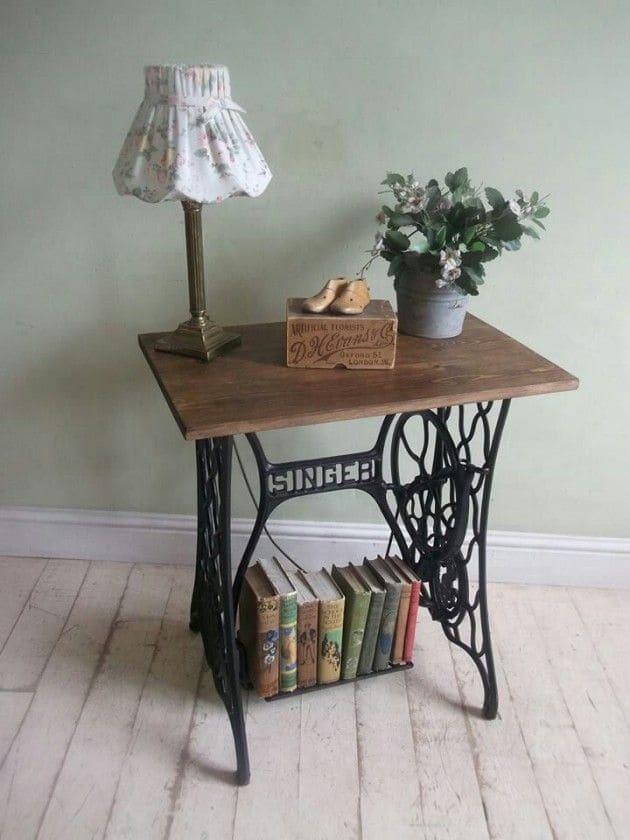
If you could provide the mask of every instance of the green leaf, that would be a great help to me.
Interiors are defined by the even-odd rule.
[[[497,218],[493,220],[493,225],[494,233],[504,242],[519,239],[522,234],[522,229],[515,216],[511,211],[503,214]]]
[[[479,240],[470,243],[469,250],[473,252],[484,252],[486,248],[485,244]]]
[[[410,250],[420,254],[428,252],[429,247],[427,238],[424,235],[420,234],[418,236],[414,236],[414,238],[410,246]]]
[[[476,284],[483,283],[483,279],[485,274],[485,271],[482,265],[476,266],[467,266],[463,269],[467,274]]]
[[[548,207],[543,205],[543,206],[538,207],[534,213],[534,218],[541,219],[547,217],[551,211]]]
[[[389,230],[386,233],[384,238],[387,244],[396,251],[405,251],[409,248],[410,242],[409,238],[399,231]]]
[[[544,230],[546,230],[546,228],[544,224],[540,221],[534,217],[531,218],[532,223],[536,225],[540,228]]]
[[[453,174],[452,182],[454,189],[462,189],[468,185],[468,172],[466,167],[462,167]]]
[[[391,218],[395,213],[396,212],[389,207],[385,205],[383,205],[381,209],[384,214],[389,218]]]
[[[397,184],[405,184],[405,178],[401,174],[397,173],[387,173],[386,178],[380,183],[383,185],[393,186]]]
[[[477,286],[473,278],[469,274],[467,269],[464,269],[456,282],[459,287],[469,294],[474,296],[478,294]]]
[[[488,262],[493,260],[500,255],[497,249],[487,245],[485,250],[481,256],[481,262]]]
[[[444,247],[446,241],[447,231],[446,226],[441,226],[437,232],[435,238],[435,243],[436,247],[440,248],[440,249]]]
[[[435,179],[431,179],[427,182],[426,187],[428,189],[434,187],[438,187],[438,181]]]
[[[504,241],[502,244],[506,251],[515,251],[521,249],[521,243],[520,239],[514,239],[509,241]]]
[[[411,215],[407,214],[398,213],[394,213],[390,218],[391,223],[399,227],[403,226],[416,225],[416,221]]]
[[[488,186],[485,190],[485,194],[489,204],[490,204],[493,209],[501,209],[505,206],[506,202],[501,192],[496,189]]]
[[[537,191],[533,191],[531,198],[531,202],[534,204],[537,204],[539,200],[539,194]]]
[[[535,229],[527,226],[522,226],[523,232],[526,235],[538,240],[540,240],[540,236]]]
[[[397,255],[391,260],[387,274],[388,277],[396,276],[403,265],[403,260],[401,255]]]

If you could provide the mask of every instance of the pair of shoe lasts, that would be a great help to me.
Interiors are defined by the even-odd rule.
[[[363,278],[354,279],[340,277],[329,280],[320,292],[304,301],[303,306],[304,311],[312,313],[322,313],[328,310],[335,314],[342,315],[357,315],[361,313],[370,301],[369,287]]]

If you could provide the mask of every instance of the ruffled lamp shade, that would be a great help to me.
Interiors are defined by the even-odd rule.
[[[121,195],[131,195],[150,203],[175,200],[181,201],[184,208],[190,308],[191,318],[183,323],[172,333],[159,338],[155,345],[158,350],[208,360],[241,342],[237,334],[226,331],[210,320],[206,311],[201,220],[202,205],[219,203],[233,196],[257,197],[265,190],[272,176],[257,144],[242,118],[243,109],[232,100],[228,68],[218,65],[155,65],[145,67],[145,95],[124,142],[113,171],[114,184]]]
[[[121,195],[132,195],[144,201],[154,203],[166,200],[187,200],[210,204],[219,203],[232,196],[259,196],[266,188],[272,176],[259,148],[241,115],[245,111],[232,100],[229,73],[227,67],[216,65],[160,65],[145,67],[145,95],[125,140],[113,171],[114,184]]]

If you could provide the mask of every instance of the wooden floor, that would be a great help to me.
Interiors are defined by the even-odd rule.
[[[466,656],[447,644],[440,631],[423,613],[416,648],[416,667],[410,671],[269,704],[250,696],[246,705],[253,774],[249,787],[233,787],[234,752],[229,725],[202,662],[200,640],[186,629],[192,571],[183,568],[72,561],[4,558],[0,564],[0,836],[9,840],[106,838],[212,840],[235,838],[256,840],[424,838],[630,838],[630,613],[628,592],[493,585],[490,592],[500,695],[500,718],[492,723],[479,718],[480,682]]]

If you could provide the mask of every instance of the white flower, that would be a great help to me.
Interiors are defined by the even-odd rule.
[[[435,284],[437,288],[442,288],[448,285],[447,281],[445,281],[441,276],[437,278],[436,277]]]
[[[440,251],[440,265],[443,266],[450,261],[453,267],[458,267],[461,263],[462,259],[459,251],[457,248],[447,247]]]
[[[521,206],[519,202],[515,199],[510,199],[508,203],[509,204],[509,208],[516,217],[520,219],[521,211]]]
[[[374,244],[370,254],[373,256],[379,256],[384,248],[384,239],[381,233],[377,232],[374,238]]]

